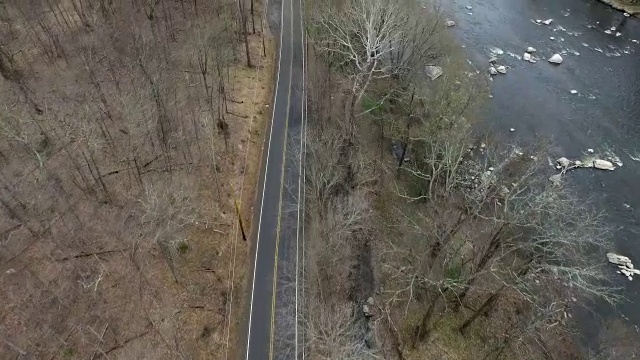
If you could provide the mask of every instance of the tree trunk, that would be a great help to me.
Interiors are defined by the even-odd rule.
[[[255,26],[254,5],[254,1],[256,0],[250,0],[250,10],[252,21],[252,34],[254,34],[256,33]]]
[[[476,274],[482,270],[486,266],[488,262],[493,256],[498,249],[499,245],[500,236],[504,229],[507,224],[502,224],[500,228],[494,235],[491,240],[487,249],[478,263],[478,264],[474,270],[474,274]],[[455,312],[459,311],[463,301],[471,287],[475,281],[477,277],[472,276],[464,287],[462,292],[458,294],[457,301],[453,308]]]
[[[245,13],[244,5],[243,0],[239,0],[240,13],[241,17],[242,28],[244,39],[245,46],[245,50],[247,62],[247,67],[252,67],[251,59],[250,54],[248,38],[247,23],[247,17]]]
[[[506,285],[503,284],[500,288],[496,291],[484,302],[480,308],[473,313],[471,317],[470,317],[459,327],[459,332],[465,335],[470,325],[480,316],[484,315],[490,311],[493,307],[501,294]]]
[[[402,142],[402,150],[401,155],[398,161],[398,168],[400,169],[402,166],[403,165],[406,154],[407,149],[408,147],[408,143],[406,142]]]
[[[419,343],[430,337],[433,327],[429,325],[431,325],[431,320],[440,301],[441,301],[441,296],[440,298],[439,293],[429,306],[422,318],[419,325],[415,328],[414,333],[412,344],[412,348],[416,348]]]

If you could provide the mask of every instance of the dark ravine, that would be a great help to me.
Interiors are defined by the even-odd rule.
[[[640,21],[596,0],[456,0],[445,5],[445,13],[458,24],[452,29],[467,50],[472,62],[480,72],[487,72],[491,48],[500,48],[505,52],[498,59],[508,70],[507,74],[495,77],[491,84],[492,97],[483,116],[493,136],[514,143],[531,143],[540,138],[551,139],[554,146],[551,158],[563,157],[580,158],[591,147],[597,152],[611,149],[625,164],[613,172],[583,169],[569,173],[565,178],[585,200],[607,213],[607,219],[613,230],[614,244],[610,250],[640,261],[640,189],[637,184],[640,177],[640,163],[636,160],[640,151],[640,46]],[[630,325],[640,325],[640,284],[617,275],[612,267],[611,272],[614,283],[623,288],[624,294],[632,301],[620,305],[616,310],[606,306],[596,307],[597,317],[628,319]],[[532,64],[518,59],[529,45],[536,48],[538,63]],[[564,51],[564,63],[554,67],[545,60],[551,56]],[[598,337],[599,326],[585,326],[582,331],[586,338]],[[535,24],[536,19],[554,19],[550,26]],[[616,27],[612,35],[604,33],[612,27]],[[569,93],[574,88],[578,94]]]

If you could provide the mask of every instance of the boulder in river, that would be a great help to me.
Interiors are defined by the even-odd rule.
[[[629,257],[613,253],[607,253],[606,255],[609,262],[617,265],[621,265],[626,267],[633,268],[633,265]]]
[[[496,68],[497,72],[501,74],[506,74],[506,67],[502,65],[501,65],[497,67]]]
[[[425,70],[427,75],[432,81],[435,80],[442,75],[443,75],[444,72],[442,67],[430,65],[425,67]]]
[[[563,59],[561,55],[559,54],[555,54],[550,58],[549,57],[548,62],[555,64],[561,64],[563,61]]]
[[[445,22],[445,26],[448,27],[452,27],[456,25],[456,23],[454,21],[450,20],[449,20]]]
[[[498,73],[498,72],[496,68],[492,66],[492,67],[489,68],[489,71],[490,75],[497,75]]]
[[[556,160],[556,162],[563,168],[567,168],[571,165],[571,161],[565,157],[562,157]]]
[[[593,167],[599,169],[604,170],[608,170],[612,171],[616,168],[615,167],[610,161],[599,159],[595,159],[593,162]]]
[[[536,52],[536,49],[532,47],[528,47],[526,51],[528,53],[532,53]]]
[[[550,25],[553,21],[553,19],[548,19],[541,22],[546,25]]]
[[[370,306],[368,304],[364,304],[362,308],[363,310],[363,314],[367,317],[371,317],[373,315],[371,311],[370,310]]]
[[[620,255],[613,253],[607,253],[606,255],[609,262],[618,265],[619,271],[616,272],[627,277],[630,281],[633,280],[633,275],[640,275],[640,270],[635,269],[631,261],[628,257]]]
[[[522,59],[525,61],[531,61],[532,59],[532,57],[530,53],[529,52],[525,52],[523,55]]]

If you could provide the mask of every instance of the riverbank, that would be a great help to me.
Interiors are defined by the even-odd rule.
[[[623,11],[631,15],[638,16],[640,15],[640,4],[632,4],[627,0],[599,0],[602,2],[618,10]]]
[[[474,68],[452,34],[458,25],[440,18],[431,6],[401,8],[375,1],[345,3],[346,9],[318,9],[309,21],[314,46],[314,66],[309,65],[310,89],[309,128],[305,236],[305,293],[308,354],[332,358],[438,359],[448,357],[460,359],[507,357],[538,360],[547,352],[559,358],[577,358],[580,351],[569,331],[573,309],[590,295],[612,296],[601,271],[592,271],[605,244],[601,233],[606,227],[569,191],[546,180],[555,170],[547,167],[548,148],[539,144],[517,147],[494,134],[484,137],[472,130],[478,126],[489,94],[483,91],[488,80],[488,63]],[[367,51],[369,44],[352,44],[355,39],[399,38],[408,47],[397,50],[406,57],[391,54]],[[499,82],[516,70],[507,55],[496,60],[503,73],[491,81]],[[350,14],[370,14],[373,26],[355,27]],[[476,6],[463,4],[468,17],[473,15]],[[512,135],[523,130],[515,124],[505,132]],[[377,76],[378,66],[395,76]],[[384,27],[374,24],[383,17]],[[584,249],[599,249],[587,255]],[[588,295],[578,289],[591,289]],[[366,62],[372,66],[357,67]]]
[[[455,28],[457,39],[463,43],[472,62],[481,69],[485,69],[493,47],[504,50],[502,58],[509,70],[508,74],[494,79],[491,85],[492,98],[484,112],[490,131],[504,141],[533,143],[542,138],[552,143],[551,159],[566,156],[579,158],[593,149],[597,152],[613,151],[621,158],[623,166],[612,172],[570,172],[565,179],[581,194],[581,198],[607,214],[607,221],[612,227],[613,247],[609,250],[628,256],[635,261],[640,258],[638,239],[640,232],[640,199],[635,181],[640,175],[640,165],[637,161],[640,107],[638,83],[640,76],[640,61],[639,56],[640,22],[634,17],[625,17],[623,13],[599,1],[545,0],[517,2],[505,0],[478,1],[456,0],[447,7],[447,13],[457,24]],[[579,317],[582,324],[576,329],[586,346],[593,346],[605,338],[611,338],[607,332],[612,328],[633,329],[640,324],[637,299],[640,295],[640,283],[620,277],[611,269],[612,280],[629,300],[614,307],[599,304],[593,305]],[[529,46],[535,47],[543,60],[555,53],[561,53],[565,60],[561,66],[551,66],[544,60],[532,65],[517,58]],[[535,24],[536,19],[554,19],[550,26]],[[508,128],[515,128],[515,132],[509,133]],[[617,324],[613,327],[609,326],[610,321]],[[473,6],[470,12],[465,6]]]

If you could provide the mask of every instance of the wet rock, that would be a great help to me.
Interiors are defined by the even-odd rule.
[[[496,68],[497,72],[501,74],[506,74],[506,67],[502,65],[497,67]]]
[[[571,165],[571,161],[565,157],[562,157],[556,160],[556,162],[563,168],[567,168]]]
[[[536,51],[536,49],[532,47],[528,47],[526,51],[528,53],[535,53]]]
[[[515,132],[515,128],[510,128],[509,132],[510,131],[511,132]]]
[[[425,67],[425,71],[432,81],[435,80],[441,76],[444,72],[442,67],[438,66],[434,66],[430,65]]]
[[[551,40],[554,41],[555,39],[556,38],[552,36],[548,38]]]
[[[613,34],[612,33],[612,31],[608,29],[603,32],[609,35]]]
[[[579,92],[576,90],[572,90],[574,89],[570,90],[570,93],[575,95],[576,94]]]
[[[445,26],[448,27],[453,27],[457,24],[454,21],[450,20],[449,20],[445,22]]]
[[[626,17],[630,17],[631,15],[629,13],[625,12],[623,15]]]
[[[609,262],[617,265],[621,265],[628,268],[633,268],[633,265],[629,257],[613,253],[607,253],[606,255]]]
[[[561,64],[563,61],[563,59],[561,55],[559,54],[555,54],[550,58],[549,57],[548,62],[555,64]]]
[[[605,170],[613,171],[616,167],[610,161],[599,159],[597,159],[593,161],[593,167],[598,169]]]
[[[466,9],[468,10],[472,10],[473,8],[474,7],[467,5],[469,6],[465,6]]]
[[[373,315],[371,311],[370,310],[370,306],[368,304],[364,304],[362,308],[363,310],[363,314],[367,317],[371,317]]]
[[[526,61],[531,61],[532,59],[532,57],[530,53],[529,52],[525,52],[522,57],[523,60]]]
[[[628,257],[620,255],[613,253],[607,253],[606,255],[609,262],[618,265],[619,270],[616,272],[623,275],[628,278],[629,281],[633,280],[633,275],[640,275],[640,270],[635,269],[631,261]]]
[[[489,70],[490,75],[497,75],[498,73],[497,69],[494,67],[490,67]]]
[[[548,19],[541,22],[546,25],[550,25],[553,21],[553,19]]]

